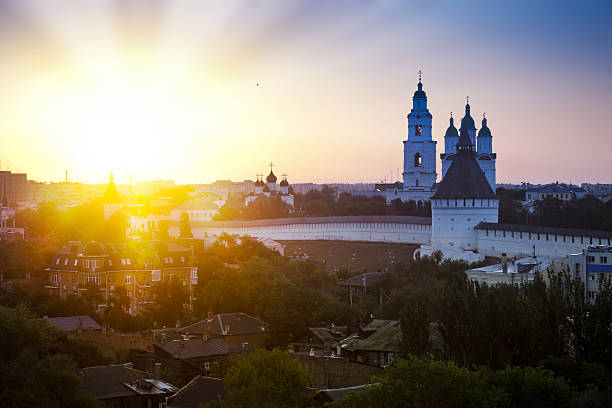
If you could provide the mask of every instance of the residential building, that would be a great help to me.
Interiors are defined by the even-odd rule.
[[[56,254],[47,270],[50,279],[46,287],[52,295],[65,298],[71,295],[80,295],[89,289],[88,284],[92,282],[96,284],[101,296],[100,308],[105,306],[118,287],[124,287],[130,300],[129,310],[130,314],[137,314],[154,302],[152,291],[153,286],[160,282],[177,280],[187,289],[189,308],[193,297],[193,293],[197,280],[198,269],[194,265],[190,250],[172,241],[161,242],[157,241],[144,242],[132,248],[125,243],[110,243],[70,241]]]
[[[394,360],[400,348],[400,341],[401,333],[400,322],[395,320],[388,320],[374,319],[372,322],[338,343],[337,346],[341,356],[350,358],[352,360],[374,366],[384,367],[388,363]]]
[[[157,371],[152,377],[149,373],[133,369],[133,365],[129,364],[89,367],[78,370],[78,375],[82,378],[81,389],[85,394],[89,394],[109,407],[154,407],[161,408],[166,399],[178,391],[177,387],[160,379],[159,366]]]
[[[608,245],[598,245],[596,246],[587,246],[581,253],[569,255],[569,260],[570,272],[573,277],[579,277],[584,282],[585,288],[585,297],[593,303],[596,299],[600,290],[600,285],[612,279],[612,246]]]
[[[201,337],[205,336],[210,339],[218,338],[242,350],[253,350],[264,347],[269,336],[270,329],[268,324],[257,318],[244,313],[231,313],[215,314],[209,313],[207,318],[194,323],[188,326],[180,328],[177,332],[183,335]]]
[[[552,271],[559,272],[563,267],[567,266],[567,262],[562,259],[557,259],[542,257],[529,257],[507,260],[504,255],[501,263],[470,269],[466,271],[467,278],[472,281],[488,285],[509,284],[518,287],[522,286],[534,280],[536,273],[540,273],[546,281],[548,277],[548,272]]]
[[[560,183],[556,182],[556,183],[549,184],[542,186],[528,188],[525,192],[525,198],[527,201],[532,200],[541,200],[547,198],[556,198],[564,201],[568,201],[577,198],[579,199],[584,197],[587,193],[582,187]]]

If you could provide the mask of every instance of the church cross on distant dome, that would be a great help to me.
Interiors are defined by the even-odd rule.
[[[422,79],[422,72],[420,69],[418,72],[418,77],[420,83]]]
[[[272,173],[273,167],[275,166],[272,161],[271,163],[270,161],[270,168]]]
[[[452,110],[450,113],[450,117],[453,118],[453,113]]]
[[[470,105],[469,104],[469,96],[466,96],[466,104]]]

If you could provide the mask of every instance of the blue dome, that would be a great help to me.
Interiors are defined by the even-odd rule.
[[[422,84],[420,81],[418,84],[418,89],[414,94],[413,99],[426,99],[426,94],[422,89]]]
[[[465,115],[463,119],[461,121],[461,128],[464,128],[469,130],[476,129],[475,127],[475,123],[473,119],[470,114],[470,105],[466,103],[465,110]]]
[[[451,117],[450,120],[450,124],[446,131],[445,138],[451,137],[455,137],[457,138],[460,136],[459,135],[458,131],[454,125],[454,118]]]
[[[483,118],[482,123],[482,127],[478,133],[478,137],[492,137],[491,132],[487,125],[487,119],[485,118]]]

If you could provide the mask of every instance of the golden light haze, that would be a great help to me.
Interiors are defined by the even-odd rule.
[[[468,94],[478,128],[483,111],[487,113],[498,158],[498,182],[595,181],[610,182],[609,137],[612,131],[609,121],[611,80],[605,69],[610,60],[597,47],[588,47],[589,39],[599,38],[596,20],[574,40],[559,32],[556,37],[531,35],[539,28],[525,20],[525,33],[518,32],[506,10],[497,13],[486,10],[491,20],[466,29],[460,19],[489,6],[481,4],[466,11],[446,3],[417,12],[400,2],[358,4],[352,7],[315,2],[199,2],[177,1],[143,2],[52,2],[26,0],[0,10],[6,23],[0,53],[4,61],[0,69],[0,134],[2,163],[37,180],[62,180],[66,169],[74,181],[104,182],[112,169],[118,181],[172,178],[181,183],[209,182],[216,179],[251,179],[271,161],[276,163],[275,171],[288,173],[291,182],[372,182],[395,177],[402,164],[402,142],[406,137],[406,118],[416,84],[416,73],[420,68],[434,121],[434,135],[441,153],[450,110],[460,117]],[[562,6],[566,14],[531,11],[543,28],[572,18],[570,6]]]

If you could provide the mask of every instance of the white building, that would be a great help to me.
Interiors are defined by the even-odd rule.
[[[270,173],[266,178],[266,182],[265,184],[258,175],[255,184],[255,192],[245,195],[244,200],[245,207],[247,206],[252,202],[260,198],[274,198],[279,199],[292,208],[294,207],[294,195],[289,192],[289,184],[285,175],[283,175],[283,180],[278,184],[276,175],[272,172],[272,163]]]
[[[432,237],[430,245],[421,247],[421,255],[430,255],[436,251],[441,251],[446,258],[464,259],[471,262],[484,259],[483,255],[478,253],[478,242],[474,227],[481,222],[497,223],[499,202],[495,194],[476,160],[477,156],[470,136],[468,127],[462,127],[459,140],[449,168],[435,193],[431,198],[432,206]]]
[[[603,281],[612,279],[612,246],[608,245],[589,246],[582,250],[582,253],[569,255],[570,272],[572,276],[581,278],[585,285],[585,296],[589,301],[594,302],[599,292],[600,286]]]
[[[487,119],[483,116],[482,126],[476,138],[476,130],[474,121],[471,115],[471,108],[468,102],[465,107],[465,114],[461,121],[460,133],[463,130],[467,131],[471,142],[475,149],[475,157],[479,166],[485,174],[485,176],[492,190],[496,192],[496,154],[492,150],[492,135],[490,130],[487,125]],[[459,139],[459,134],[454,125],[454,120],[451,115],[450,124],[445,135],[445,152],[440,154],[442,169],[442,177],[443,179],[456,155],[456,145]]]
[[[528,257],[508,260],[502,256],[502,262],[497,264],[476,268],[470,269],[466,271],[467,278],[472,281],[487,285],[510,284],[519,287],[534,280],[536,272],[542,274],[543,278],[547,280],[549,270],[557,272],[568,264],[562,259],[556,259],[544,257]]]
[[[565,184],[556,182],[558,183],[548,184],[543,186],[531,187],[526,190],[526,200],[529,201],[541,200],[547,198],[556,198],[564,201],[568,201],[576,198],[580,199],[585,197],[586,191],[582,188],[578,186]]]
[[[170,210],[170,214],[169,221],[180,221],[181,214],[186,213],[190,221],[211,221],[219,212],[219,208],[223,205],[223,200],[214,201],[209,198],[195,198],[195,199],[187,201],[177,206]]]

